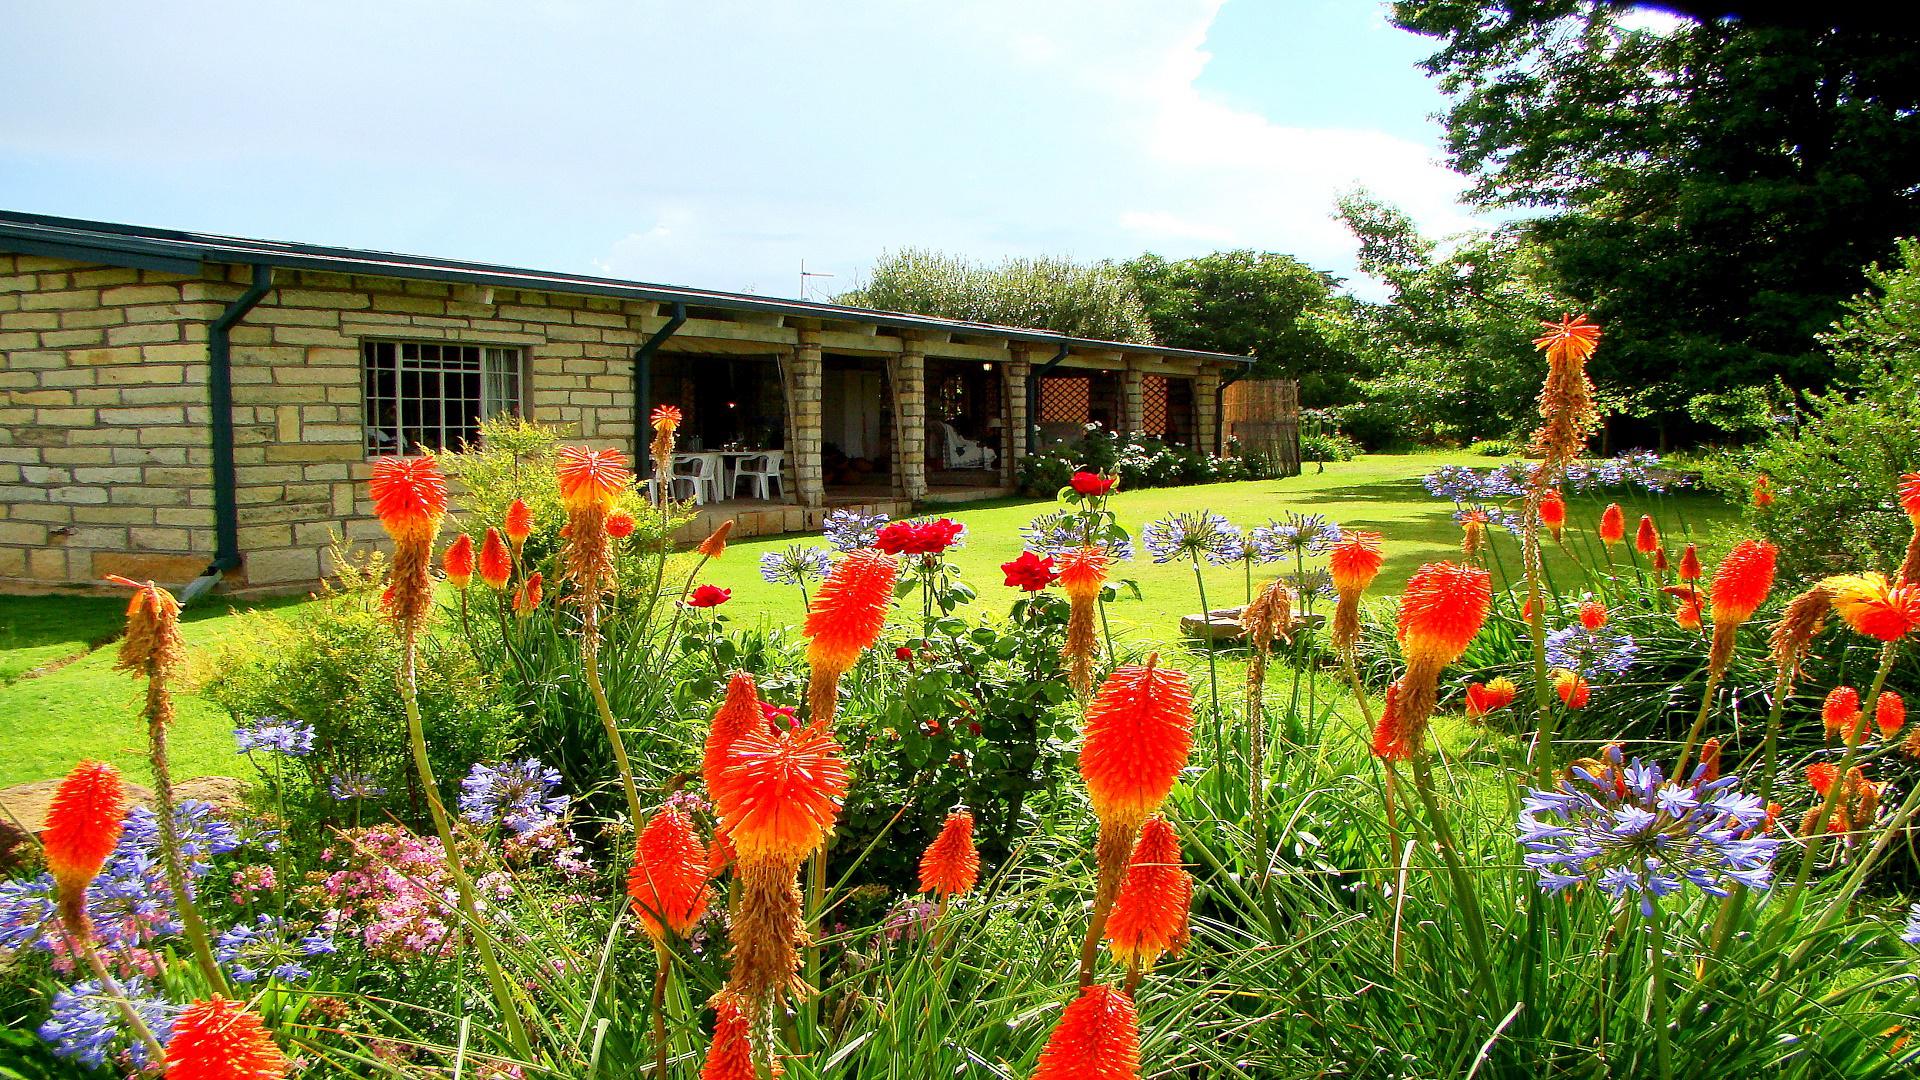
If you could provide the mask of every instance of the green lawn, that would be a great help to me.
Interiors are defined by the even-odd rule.
[[[0,716],[7,719],[0,740],[0,786],[61,775],[83,755],[114,761],[136,777],[144,773],[144,730],[137,713],[142,691],[133,678],[113,670],[113,648],[93,648],[117,631],[125,602],[113,597],[0,597]],[[1247,528],[1290,510],[1325,514],[1342,525],[1383,532],[1388,560],[1375,591],[1395,592],[1420,563],[1458,555],[1460,531],[1451,518],[1452,505],[1427,496],[1418,479],[1440,464],[1493,465],[1489,459],[1455,453],[1370,456],[1289,479],[1117,493],[1112,505],[1136,537],[1145,522],[1178,510],[1210,509]],[[238,629],[233,606],[216,600],[188,612],[183,627],[192,658],[173,738],[176,775],[234,774],[239,768],[230,737],[231,721],[218,706],[190,690],[222,638]],[[1045,501],[1005,500],[954,508],[949,515],[969,526],[968,542],[951,559],[981,594],[974,610],[1004,613],[1010,595],[997,567],[1020,551],[1020,525],[1053,506]],[[1166,644],[1179,614],[1199,610],[1191,567],[1183,564],[1156,567],[1144,556],[1117,574],[1138,581],[1141,596],[1125,596],[1109,612],[1116,634],[1143,646]],[[756,567],[760,554],[796,542],[820,543],[818,536],[742,540],[703,573],[703,580],[735,590],[724,610],[738,625],[762,621],[794,626],[802,613],[798,591],[762,581]],[[1687,496],[1626,504],[1631,519],[1649,511],[1673,537],[1734,519],[1735,510],[1714,498]],[[1217,607],[1240,603],[1246,586],[1238,569],[1207,568],[1208,597]],[[1569,498],[1569,523],[1589,531],[1605,500]],[[1498,532],[1497,562],[1517,570],[1517,553],[1510,539]]]

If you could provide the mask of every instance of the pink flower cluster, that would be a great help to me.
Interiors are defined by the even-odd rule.
[[[358,933],[369,954],[386,959],[444,958],[453,949],[451,926],[455,920],[452,882],[438,838],[422,838],[394,825],[343,831],[341,844],[323,849],[322,862],[341,867],[316,876],[317,900],[329,910],[334,929]]]

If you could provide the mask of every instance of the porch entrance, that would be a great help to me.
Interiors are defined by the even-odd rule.
[[[1004,482],[1007,426],[1003,370],[988,363],[929,357],[924,364],[927,412],[925,459],[929,488],[971,489],[996,487]]]
[[[889,498],[900,489],[892,414],[892,388],[882,359],[829,354],[822,357],[821,412],[821,458],[823,485],[830,501],[856,497]]]

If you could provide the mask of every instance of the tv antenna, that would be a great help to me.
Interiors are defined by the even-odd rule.
[[[811,272],[807,270],[804,258],[800,260],[800,299],[804,300],[808,299],[810,290],[809,280],[813,278],[830,278],[836,275],[825,272]]]

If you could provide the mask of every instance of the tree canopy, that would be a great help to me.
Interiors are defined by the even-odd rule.
[[[1113,263],[1082,264],[1056,257],[1008,259],[996,264],[985,264],[931,250],[908,247],[882,254],[874,263],[866,283],[835,298],[841,304],[1011,326],[1049,330],[1080,337],[1135,343],[1158,343],[1131,277]]]
[[[1690,401],[1782,379],[1796,390],[1823,387],[1832,375],[1815,342],[1860,283],[1860,267],[1891,255],[1896,237],[1920,231],[1920,39],[1869,30],[1756,25],[1729,20],[1687,22],[1666,33],[1624,26],[1620,7],[1600,0],[1403,0],[1392,9],[1399,25],[1439,41],[1426,66],[1453,100],[1446,118],[1450,161],[1475,181],[1470,195],[1483,206],[1532,210],[1522,228],[1538,246],[1540,279],[1551,291],[1585,301],[1610,333],[1592,371],[1629,411],[1663,425],[1685,414]]]

